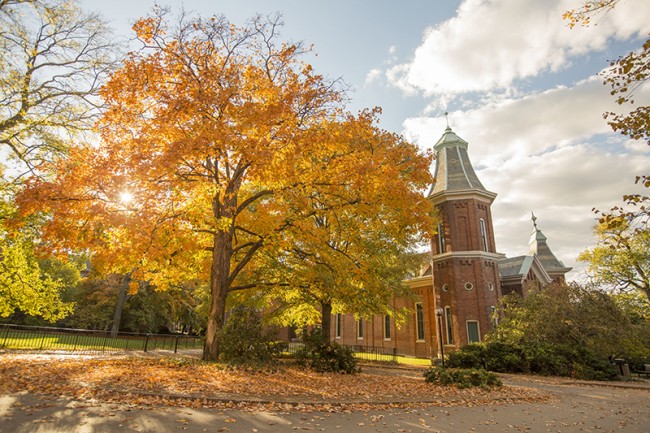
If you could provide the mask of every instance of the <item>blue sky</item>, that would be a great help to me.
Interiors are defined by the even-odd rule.
[[[580,4],[571,0],[358,1],[234,0],[186,0],[182,2],[159,0],[159,4],[192,11],[204,16],[223,14],[236,25],[256,14],[282,13],[285,25],[281,34],[286,39],[314,44],[315,57],[308,59],[320,74],[342,79],[354,89],[350,111],[381,105],[383,112],[381,127],[403,134],[423,148],[432,148],[445,128],[444,111],[449,110],[449,122],[457,134],[469,142],[470,157],[485,187],[499,194],[492,208],[498,250],[510,256],[527,253],[531,230],[530,211],[535,211],[540,229],[546,234],[550,246],[564,263],[577,269],[569,276],[580,280],[583,266],[574,261],[579,252],[593,244],[594,207],[604,209],[619,203],[622,195],[641,189],[634,186],[634,175],[647,174],[650,162],[649,146],[613,133],[602,118],[603,111],[618,110],[598,74],[613,59],[639,47],[650,32],[650,2],[643,0],[622,0],[616,9],[597,18],[592,27],[568,29],[561,13]],[[133,21],[151,10],[154,0],[81,0],[83,8],[98,12],[111,22],[117,34],[127,38]],[[636,102],[646,106],[650,101],[650,84],[637,93]]]

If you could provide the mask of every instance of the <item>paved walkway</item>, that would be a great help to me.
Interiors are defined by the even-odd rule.
[[[650,380],[610,383],[577,381],[560,378],[545,378],[509,375],[502,375],[504,382],[509,385],[533,387],[553,395],[553,399],[547,403],[526,403],[464,407],[391,408],[382,410],[362,410],[334,413],[310,411],[309,406],[298,401],[291,411],[274,413],[221,409],[196,409],[161,407],[152,408],[94,402],[82,402],[61,398],[49,400],[25,393],[0,396],[0,433],[81,433],[154,432],[158,433],[181,432],[195,433],[210,432],[286,432],[305,431],[374,432],[438,432],[442,433],[483,432],[487,433],[542,432],[580,433],[589,432],[615,432],[650,433]],[[419,369],[405,369],[366,367],[365,371],[378,374],[421,375]]]

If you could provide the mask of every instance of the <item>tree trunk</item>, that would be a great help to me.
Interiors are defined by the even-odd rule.
[[[131,273],[127,273],[123,278],[119,288],[117,303],[115,308],[111,330],[110,334],[112,338],[116,338],[118,334],[121,323],[122,314],[127,298],[129,285],[131,280]]]
[[[229,285],[228,281],[230,272],[230,263],[232,252],[232,238],[228,232],[220,231],[215,236],[211,272],[211,303],[206,332],[206,337],[203,354],[203,360],[217,361],[220,353],[221,333],[225,320],[226,302]]]
[[[321,310],[322,318],[321,323],[323,336],[326,341],[330,341],[331,337],[331,323],[332,307],[331,303],[327,302],[321,302]]]

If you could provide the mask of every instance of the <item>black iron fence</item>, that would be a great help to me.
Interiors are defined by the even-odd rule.
[[[397,363],[398,360],[397,349],[393,348],[389,348],[357,345],[342,345],[351,348],[357,358],[365,361],[378,362]],[[287,352],[293,354],[304,345],[302,342],[289,342]]]
[[[199,349],[203,347],[203,338],[199,337],[179,334],[151,334],[119,332],[115,337],[108,331],[101,331],[47,327],[40,327],[4,324],[0,324],[0,348],[9,349],[49,350],[102,352],[111,351],[141,351],[168,350],[176,353],[180,350],[187,349]]]
[[[48,327],[41,327],[6,324],[0,324],[0,349],[49,350],[84,352],[131,351],[144,351],[167,350],[176,353],[180,350],[197,349],[203,349],[204,340],[202,337],[179,334],[150,334],[121,332],[114,336],[108,331],[103,331]],[[397,363],[397,349],[367,346],[355,345],[349,347],[354,351],[356,357],[365,361]],[[293,354],[304,345],[300,342],[289,342],[287,352]]]

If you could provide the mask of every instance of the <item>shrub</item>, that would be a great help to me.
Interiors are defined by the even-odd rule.
[[[514,373],[531,373],[558,376],[570,376],[578,379],[595,380],[611,380],[616,378],[616,372],[604,357],[598,357],[584,348],[567,345],[544,343],[512,344],[494,341],[487,343],[479,343],[466,346],[448,356],[447,366],[453,368],[485,369],[490,371]]]
[[[249,307],[240,306],[232,309],[229,317],[222,331],[220,359],[228,364],[258,367],[267,366],[275,362],[287,344],[275,342],[273,333],[265,331],[260,314],[257,310]]]
[[[502,386],[502,383],[494,373],[481,369],[443,368],[445,367],[430,367],[424,374],[425,382],[445,386],[455,386],[461,389],[473,387],[479,387],[485,389],[489,389]]]
[[[460,350],[449,353],[447,364],[448,367],[457,368],[473,369],[480,368],[485,368],[485,348],[484,344],[478,343],[463,346]]]
[[[306,366],[318,372],[333,372],[345,374],[353,374],[360,371],[357,360],[352,349],[327,340],[323,336],[321,329],[316,329],[309,333],[303,334],[303,346],[296,353],[296,358],[299,364]]]

